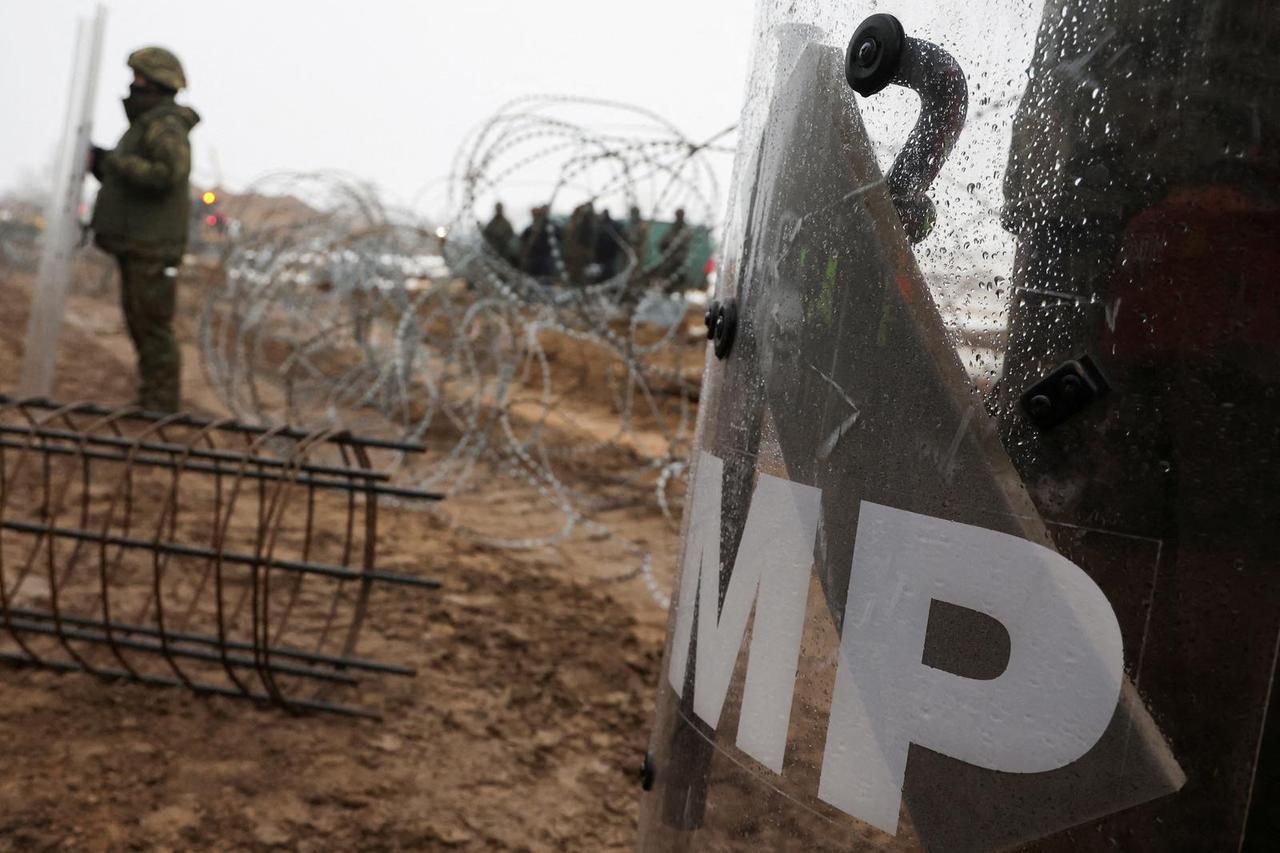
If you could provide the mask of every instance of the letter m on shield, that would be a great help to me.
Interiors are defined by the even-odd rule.
[[[751,615],[755,610],[736,745],[773,772],[782,772],[821,498],[819,489],[763,474],[758,477],[737,553],[721,596],[721,511],[724,462],[703,451],[697,461],[668,675],[675,692],[683,697],[692,643],[694,671],[692,711],[711,728],[717,727]]]

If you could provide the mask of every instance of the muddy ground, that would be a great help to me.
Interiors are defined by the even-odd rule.
[[[440,578],[442,590],[376,593],[359,651],[417,667],[415,679],[377,678],[362,685],[359,701],[383,714],[383,723],[322,716],[297,716],[239,701],[97,680],[88,676],[0,666],[0,850],[622,850],[633,846],[639,791],[637,769],[646,743],[666,616],[614,546],[598,537],[578,536],[554,549],[515,551],[483,547],[452,522],[481,511],[490,523],[508,517],[512,531],[541,528],[553,520],[516,487],[496,482],[450,501],[447,513],[385,509],[380,519],[381,565]],[[72,298],[62,339],[56,397],[124,404],[132,397],[132,354],[115,301],[114,283],[104,278]],[[602,518],[611,528],[652,551],[658,586],[668,588],[677,534],[653,503],[624,502]],[[0,389],[10,391],[17,382],[31,278],[0,270]],[[189,408],[213,415],[222,410],[205,381],[194,342],[200,297],[195,286],[183,289],[184,396]],[[624,472],[603,472],[602,483]]]

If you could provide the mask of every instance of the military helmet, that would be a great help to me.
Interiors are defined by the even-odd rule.
[[[182,66],[176,55],[163,47],[151,46],[134,51],[127,60],[128,67],[149,80],[175,90],[180,90],[186,86],[186,80]]]

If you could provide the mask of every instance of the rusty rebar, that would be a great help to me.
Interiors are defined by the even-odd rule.
[[[438,501],[439,494],[391,485],[373,463],[371,453],[419,451],[410,443],[362,439],[345,432],[263,428],[222,420],[0,396],[0,660],[266,702],[290,709],[376,716],[376,712],[331,699],[332,692],[357,687],[357,674],[413,675],[409,667],[362,658],[355,650],[376,585],[430,590],[440,583],[417,574],[381,571],[377,566],[377,504],[380,497]]]

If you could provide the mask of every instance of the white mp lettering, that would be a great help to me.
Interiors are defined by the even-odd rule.
[[[889,833],[896,834],[909,746],[914,744],[986,769],[1016,773],[1055,771],[1081,758],[1099,741],[1115,713],[1123,677],[1123,644],[1117,619],[1105,595],[1081,569],[1053,550],[1005,533],[865,502],[861,503],[836,677],[818,793],[822,800]],[[736,742],[739,749],[778,774],[782,771],[821,500],[820,490],[767,475],[759,475],[722,608],[718,604],[723,461],[704,452],[698,458],[668,675],[676,694],[682,694],[691,641],[696,639],[693,711],[711,727],[717,727],[751,614],[755,613]],[[1009,661],[995,679],[968,678],[925,665],[923,658],[930,606],[934,599],[978,611],[1002,623],[1010,638]],[[697,638],[693,637],[695,601],[699,612]]]

